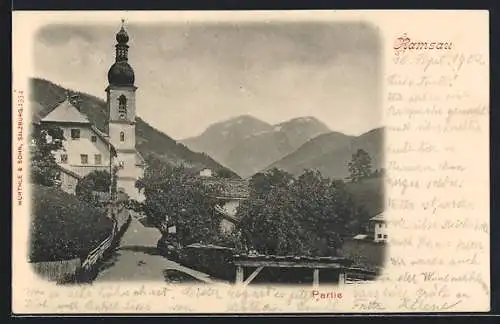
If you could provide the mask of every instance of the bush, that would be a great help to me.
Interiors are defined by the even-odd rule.
[[[232,262],[233,256],[233,249],[219,246],[194,244],[183,248],[180,254],[180,262],[187,266],[202,272],[204,272],[215,277],[226,280],[234,280],[235,274],[235,268]]]
[[[109,199],[109,190],[111,183],[111,178],[110,173],[104,170],[97,170],[91,172],[81,179],[79,180],[75,189],[76,195],[79,199],[84,201],[92,205],[97,206],[103,203],[103,199],[105,203],[108,197]]]
[[[84,258],[111,233],[113,226],[112,220],[106,217],[105,213],[79,200],[74,196],[55,188],[33,185],[32,192],[30,251],[29,258],[31,262],[38,262],[64,260],[75,258]]]

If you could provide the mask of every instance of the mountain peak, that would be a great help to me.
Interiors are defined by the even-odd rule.
[[[304,116],[302,117],[296,117],[289,120],[281,123],[281,124],[286,123],[293,123],[297,122],[301,123],[312,122],[321,123],[316,117],[310,116]]]

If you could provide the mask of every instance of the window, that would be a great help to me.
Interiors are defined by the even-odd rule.
[[[387,239],[388,235],[386,234],[384,234],[384,239]]]
[[[101,154],[96,154],[95,153],[94,158],[95,165],[100,165],[102,163],[102,159]]]
[[[97,140],[97,136],[93,135],[95,136],[91,136],[91,142],[96,142]]]
[[[127,114],[127,109],[126,104],[127,106],[127,100],[125,96],[123,95],[121,95],[118,99],[119,104],[118,109],[118,113],[120,118],[125,119]]]
[[[120,132],[120,141],[123,142],[125,138],[125,136],[124,132]]]
[[[80,155],[81,157],[81,164],[88,164],[88,155],[86,154],[82,154]]]
[[[378,233],[377,238],[381,239],[382,238],[382,234],[379,234]]]
[[[68,155],[66,154],[61,154],[60,157],[60,162],[64,164],[68,163]]]
[[[80,139],[80,129],[71,129],[71,137],[73,140],[77,140]]]

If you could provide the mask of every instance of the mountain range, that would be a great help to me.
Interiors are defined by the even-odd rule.
[[[153,127],[139,117],[136,117],[136,148],[147,160],[149,156],[154,156],[172,165],[178,165],[183,164],[186,168],[196,169],[209,168],[217,172],[223,170],[225,174],[235,178],[240,178],[237,174],[223,166],[207,155],[202,153],[193,152],[167,135]],[[77,94],[79,98],[78,108],[100,130],[107,133],[107,126],[108,112],[105,101],[92,95],[71,90],[55,84],[47,80],[33,77],[30,81],[31,88],[29,102],[32,114],[32,122],[36,122],[48,114],[60,103],[65,100],[67,91]]]
[[[369,154],[372,160],[372,168],[377,169],[382,168],[382,160],[383,128],[377,128],[358,136],[352,136],[330,130],[327,126],[314,117],[306,117],[296,118],[274,125],[269,124],[252,116],[244,115],[213,124],[206,129],[201,135],[181,141],[193,151],[206,153],[222,164],[233,170],[241,176],[245,178],[261,171],[276,167],[296,175],[302,173],[304,169],[313,169],[318,170],[327,177],[343,179],[348,176],[348,163],[357,149],[363,149]]]
[[[358,136],[352,136],[330,130],[326,125],[314,117],[299,117],[273,125],[248,115],[243,115],[210,125],[201,135],[180,141],[176,141],[150,125],[139,117],[136,118],[136,148],[146,159],[152,155],[174,165],[184,164],[188,168],[198,169],[209,168],[217,172],[223,170],[232,177],[249,177],[258,172],[277,167],[298,176],[305,169],[319,170],[324,176],[343,179],[349,175],[347,165],[356,149],[363,149],[371,156],[373,169],[378,169],[382,167],[383,128],[377,128]],[[104,100],[88,94],[66,89],[49,81],[37,78],[31,78],[30,104],[34,122],[45,116],[61,102],[65,100],[67,91],[78,94],[80,111],[85,114],[94,125],[102,131],[107,132],[108,111]]]
[[[278,124],[272,125],[251,116],[243,115],[211,125],[201,135],[180,141],[195,152],[204,152],[245,178],[250,176],[264,169],[269,165],[295,151],[309,140],[321,134],[330,132],[329,128],[314,117],[305,117],[295,118]]]
[[[325,125],[314,117],[295,118],[275,125],[270,124],[248,115],[244,115],[213,124],[206,129],[201,135],[178,142],[153,127],[139,117],[136,118],[136,149],[147,159],[151,156],[159,158],[167,163],[175,165],[183,164],[189,168],[196,169],[209,168],[217,172],[223,172],[233,178],[248,177],[257,172],[276,167],[297,175],[305,169],[317,169],[325,176],[333,178],[345,178],[348,174],[347,164],[357,149],[364,149],[371,156],[373,169],[380,169],[382,165],[383,140],[384,128],[377,128],[358,136],[352,136],[332,131]],[[32,121],[36,123],[65,99],[68,90],[78,95],[79,99],[78,109],[101,131],[107,132],[108,111],[104,100],[88,94],[70,90],[43,79],[32,78],[29,102],[32,114]],[[356,202],[367,207],[370,216],[383,211],[383,181],[380,176],[357,183],[348,183],[348,190],[354,195]]]
[[[310,140],[295,151],[270,165],[267,169],[275,167],[286,171],[296,175],[302,173],[304,169],[312,169],[320,171],[322,175],[332,178],[343,179],[349,176],[348,163],[351,159],[353,154],[359,149],[365,150],[370,157],[373,170],[379,169],[383,167],[383,142],[384,128],[377,128],[358,136],[350,136],[336,132],[332,132],[324,134]]]

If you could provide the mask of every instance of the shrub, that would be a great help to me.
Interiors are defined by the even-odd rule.
[[[180,262],[187,266],[202,272],[204,272],[215,277],[226,280],[234,280],[235,272],[235,268],[232,263],[233,253],[233,249],[219,246],[194,244],[183,248],[180,254]]]
[[[29,258],[31,262],[66,260],[79,257],[83,259],[111,233],[113,225],[112,220],[106,217],[105,213],[81,201],[74,196],[55,188],[33,185],[32,192],[30,251]]]
[[[102,170],[97,170],[91,172],[84,177],[78,181],[75,191],[78,198],[86,202],[95,206],[99,205],[101,199],[99,199],[97,193],[103,193],[102,197],[106,197],[107,193],[109,193],[109,190],[111,182],[111,177],[109,172]]]

